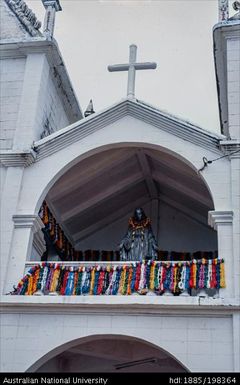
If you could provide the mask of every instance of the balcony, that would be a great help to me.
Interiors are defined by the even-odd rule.
[[[126,306],[130,304],[140,305],[147,304],[151,306],[160,305],[222,305],[222,300],[220,295],[221,289],[225,287],[224,274],[224,261],[219,259],[212,260],[176,261],[164,261],[124,262],[60,262],[52,263],[27,262],[25,266],[25,275],[18,285],[17,289],[13,294],[18,295],[18,304],[31,302],[41,304],[51,303],[96,305],[119,305]]]

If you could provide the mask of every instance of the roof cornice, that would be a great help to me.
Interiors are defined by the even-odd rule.
[[[36,156],[35,152],[33,150],[27,151],[6,150],[0,152],[0,165],[4,166],[5,167],[27,167],[31,165],[31,164],[35,162]]]
[[[69,145],[76,142],[106,126],[126,116],[130,116],[154,126],[162,130],[189,142],[210,150],[218,154],[220,153],[219,146],[219,141],[226,139],[224,135],[216,135],[200,128],[190,123],[180,119],[137,100],[124,99],[111,107],[94,114],[54,133],[34,143],[34,149],[37,153],[36,161],[44,158]]]

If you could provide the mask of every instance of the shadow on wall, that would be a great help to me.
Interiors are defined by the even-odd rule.
[[[89,373],[94,372],[159,372],[188,372],[179,362],[164,351],[154,346],[136,339],[132,338],[121,339],[116,336],[112,336],[107,338],[95,339],[69,348],[50,359],[36,370],[36,372],[54,372],[58,373],[87,372]]]

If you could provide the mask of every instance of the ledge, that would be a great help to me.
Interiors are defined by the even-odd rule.
[[[119,314],[153,314],[194,314],[224,314],[229,315],[236,311],[240,311],[240,307],[235,300],[228,301],[221,298],[213,299],[215,298],[189,297],[160,296],[150,295],[142,296],[138,295],[124,296],[119,295],[115,296],[23,296],[17,296],[3,295],[1,299],[1,312],[14,313],[24,312],[25,313],[66,313],[76,314],[85,312],[90,313],[103,313],[108,312]]]
[[[240,141],[236,139],[231,139],[233,140],[224,140],[220,141],[220,147],[221,149],[224,153],[225,154],[229,156],[229,158],[240,158]]]
[[[15,229],[16,228],[32,228],[34,233],[38,232],[39,231],[43,228],[44,228],[44,225],[42,221],[38,215],[13,215],[12,219],[13,219]]]
[[[209,211],[208,216],[208,222],[210,226],[217,230],[217,226],[220,225],[231,225],[233,220],[233,211]]]
[[[4,151],[0,151],[0,164],[6,167],[27,167],[34,163],[36,158],[36,153],[32,150],[23,152],[21,151],[8,150]]]

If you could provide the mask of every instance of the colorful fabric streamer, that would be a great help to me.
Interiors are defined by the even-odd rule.
[[[96,265],[86,268],[85,266],[75,267],[74,266],[68,267],[57,264],[44,262],[31,268],[19,283],[16,291],[12,294],[21,295],[32,295],[38,291],[46,295],[53,292],[59,295],[130,295],[134,293],[145,294],[149,291],[155,292],[156,294],[161,295],[166,291],[170,292],[174,295],[178,295],[185,291],[192,289],[200,290],[205,289],[217,289],[226,287],[224,269],[224,259],[218,259],[208,260],[203,259],[194,261],[180,262],[146,261],[129,264],[131,265],[107,266]]]

